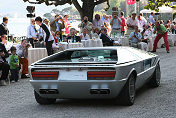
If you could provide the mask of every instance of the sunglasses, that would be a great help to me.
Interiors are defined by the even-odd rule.
[[[61,34],[57,34],[55,35],[59,35]]]

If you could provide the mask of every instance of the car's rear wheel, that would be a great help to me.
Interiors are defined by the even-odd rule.
[[[129,77],[129,78],[123,89],[120,94],[118,99],[116,100],[120,102],[117,102],[123,105],[130,106],[134,104],[136,91],[135,88],[135,81],[136,83],[135,79],[135,75],[133,74],[132,73]]]
[[[46,98],[41,97],[35,90],[34,92],[35,98],[37,102],[38,103],[42,105],[52,104],[56,102],[56,99]]]
[[[149,85],[152,87],[158,87],[160,84],[161,74],[160,70],[160,66],[159,62],[156,66],[155,70],[151,79],[149,82]]]

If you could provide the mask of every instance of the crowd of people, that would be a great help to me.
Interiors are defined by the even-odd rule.
[[[169,46],[167,37],[167,33],[170,32],[176,35],[176,17],[173,21],[169,20],[166,24],[161,20],[156,21],[154,18],[154,13],[152,12],[147,21],[141,13],[137,16],[137,14],[133,13],[127,18],[124,17],[124,12],[120,12],[120,17],[118,11],[113,11],[111,15],[103,15],[102,17],[97,13],[91,23],[86,15],[78,26],[81,30],[79,32],[72,26],[68,19],[70,15],[66,15],[63,17],[60,15],[55,15],[54,20],[50,22],[47,18],[43,19],[40,16],[35,18],[31,18],[30,23],[27,29],[27,39],[22,40],[21,43],[15,46],[7,47],[8,37],[9,32],[7,26],[8,20],[7,16],[3,18],[3,22],[0,26],[0,70],[2,70],[2,74],[0,80],[0,85],[6,85],[5,80],[8,78],[9,69],[11,73],[10,82],[16,82],[20,79],[18,74],[20,69],[22,69],[21,78],[27,78],[28,70],[28,49],[30,46],[34,48],[38,45],[46,47],[47,52],[48,56],[53,54],[57,49],[62,48],[58,43],[63,42],[73,43],[80,42],[83,40],[98,39],[102,39],[103,45],[106,46],[116,46],[121,44],[122,37],[127,36],[129,41],[129,45],[133,47],[142,49],[148,51],[156,52],[158,42],[163,36],[167,53],[169,53]],[[157,33],[153,44],[151,39],[153,34]],[[36,23],[39,27],[39,29],[36,28]],[[10,57],[8,56],[10,52]],[[117,38],[117,40],[113,39]]]

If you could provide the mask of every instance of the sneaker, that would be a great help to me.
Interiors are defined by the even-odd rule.
[[[13,81],[12,79],[11,83],[15,83],[14,79]]]
[[[21,80],[22,79],[28,78],[29,77],[24,74],[22,74],[21,76]]]
[[[0,82],[0,86],[6,86],[7,85],[5,81],[6,80],[1,80]]]
[[[167,53],[170,53],[168,50]]]

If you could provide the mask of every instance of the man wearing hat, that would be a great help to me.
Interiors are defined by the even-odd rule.
[[[1,41],[0,46],[0,70],[2,70],[2,74],[0,78],[0,86],[5,86],[6,84],[5,79],[6,81],[9,71],[10,67],[6,60],[7,57],[9,57],[9,55],[3,43]],[[2,38],[5,36],[3,35],[0,37]]]

